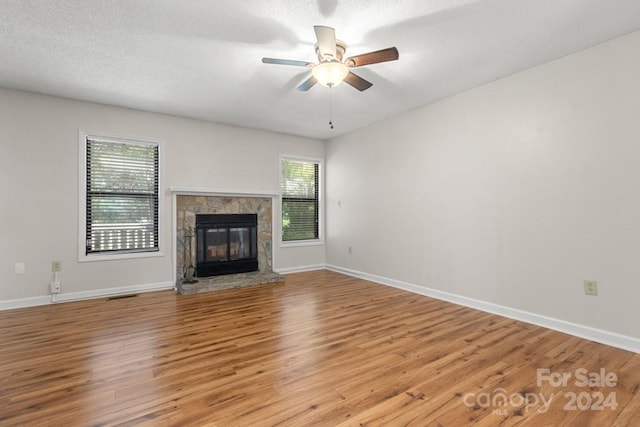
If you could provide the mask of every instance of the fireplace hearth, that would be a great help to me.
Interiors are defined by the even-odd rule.
[[[258,271],[258,223],[257,214],[196,214],[196,277],[206,277]]]

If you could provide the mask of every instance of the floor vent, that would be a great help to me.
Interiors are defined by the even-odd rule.
[[[108,297],[107,300],[115,300],[127,298],[137,297],[139,295],[137,294],[125,294],[123,295],[119,295]]]

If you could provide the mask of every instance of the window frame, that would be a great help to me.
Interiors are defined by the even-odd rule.
[[[279,247],[288,247],[311,246],[324,245],[325,242],[324,237],[324,159],[313,157],[290,155],[281,155],[279,161],[279,215],[277,220],[279,235]],[[283,229],[282,225],[283,219],[283,206],[282,177],[283,161],[288,161],[314,163],[318,165],[318,239],[291,240],[283,241]]]
[[[160,257],[164,256],[164,216],[163,212],[164,200],[164,186],[163,182],[164,168],[164,150],[162,141],[146,138],[128,137],[102,132],[90,132],[79,129],[79,153],[78,157],[79,171],[78,204],[78,261],[83,262]],[[87,181],[87,139],[99,139],[116,143],[124,143],[140,145],[152,145],[158,147],[158,249],[150,251],[123,251],[86,253],[86,235],[87,191],[86,187]]]

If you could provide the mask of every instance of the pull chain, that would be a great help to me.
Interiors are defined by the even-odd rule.
[[[329,87],[329,125],[330,129],[334,129],[334,126],[332,122],[332,89],[333,85],[332,85],[330,86]]]

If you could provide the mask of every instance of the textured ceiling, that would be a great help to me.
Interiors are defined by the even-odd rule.
[[[186,0],[103,0],[0,0],[0,86],[178,116],[326,139],[419,106],[640,29],[640,0],[356,0],[349,1],[327,0],[303,1],[279,0]],[[331,90],[318,84],[304,94],[293,89],[310,75],[306,68],[262,64],[262,56],[315,62],[313,24],[335,27],[337,37],[348,44],[347,56],[394,46],[401,52],[399,61],[371,65],[353,70],[375,85],[362,93],[343,83]],[[328,125],[330,111],[336,127],[332,131]]]

